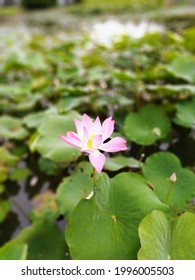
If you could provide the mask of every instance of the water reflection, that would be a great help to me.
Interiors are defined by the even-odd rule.
[[[115,42],[121,39],[122,36],[128,36],[136,39],[140,38],[146,34],[147,33],[159,32],[163,32],[165,28],[161,25],[157,24],[153,22],[146,21],[142,21],[137,24],[133,22],[122,23],[118,21],[114,20],[110,20],[103,22],[94,24],[91,31],[90,30],[90,35],[92,39],[94,42],[102,44],[108,47],[109,47]]]

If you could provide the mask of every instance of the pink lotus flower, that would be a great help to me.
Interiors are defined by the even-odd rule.
[[[106,157],[101,151],[110,152],[117,152],[122,151],[127,149],[126,144],[126,140],[120,137],[115,137],[110,140],[105,142],[110,137],[114,130],[114,125],[115,121],[111,117],[107,118],[102,125],[98,116],[93,123],[92,119],[86,114],[84,114],[81,121],[75,119],[74,122],[78,133],[71,131],[67,132],[66,136],[59,136],[62,140],[72,146],[81,148],[81,151],[89,154],[89,159],[92,165],[99,174],[102,170],[105,163]]]

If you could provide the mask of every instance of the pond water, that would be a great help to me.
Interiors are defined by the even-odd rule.
[[[45,34],[47,48],[53,44],[53,35],[55,32],[55,44],[59,42],[80,38],[87,33],[91,40],[91,44],[100,44],[109,47],[123,36],[129,36],[135,39],[138,39],[147,33],[156,32],[165,32],[165,27],[154,22],[146,21],[133,22],[129,21],[122,21],[111,18],[107,20],[103,19],[99,21],[82,21],[77,29],[75,27],[76,21],[70,31],[69,27],[63,31],[62,28],[55,27],[49,34],[47,26],[41,28],[34,26],[28,26],[23,23],[17,24],[15,27],[4,24],[0,26],[0,49],[2,56],[12,52],[19,53],[27,45],[33,34]],[[26,158],[21,160],[20,166],[27,167],[32,171],[29,176],[23,180],[15,182],[11,181],[7,181],[5,185],[10,195],[9,199],[11,203],[12,211],[8,214],[6,220],[1,224],[0,233],[0,245],[11,238],[15,237],[22,228],[27,227],[30,223],[28,216],[33,207],[33,200],[36,195],[49,191],[55,191],[62,179],[66,174],[60,173],[54,176],[50,176],[41,171],[38,167],[38,154],[30,155]],[[190,166],[195,172],[195,146],[193,136],[190,130],[175,126],[172,131],[173,135],[171,143],[167,143],[157,144],[151,147],[147,147],[143,152],[147,155],[160,150],[167,150],[172,152],[178,156],[184,166]],[[133,143],[130,150],[130,156],[136,156],[140,147]],[[60,227],[63,229],[65,223],[63,219],[58,221]],[[112,177],[115,174],[110,171]]]

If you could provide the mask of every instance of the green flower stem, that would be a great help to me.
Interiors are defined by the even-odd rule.
[[[139,150],[137,156],[139,162],[140,160],[140,164],[143,158],[142,157],[142,155],[143,153],[145,148],[150,136],[154,133],[152,132],[150,132],[147,136],[145,142],[144,143]]]
[[[93,184],[94,188],[96,184],[96,171],[94,167],[93,169]]]
[[[168,204],[170,197],[171,194],[173,189],[174,182],[170,181],[170,185],[168,191],[165,201],[166,204]]]

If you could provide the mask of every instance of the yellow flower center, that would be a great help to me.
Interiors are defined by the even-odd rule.
[[[91,134],[87,143],[87,147],[90,149],[93,149],[93,139],[95,135],[96,134],[92,134],[92,136]]]

